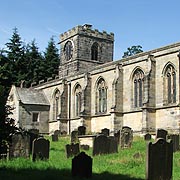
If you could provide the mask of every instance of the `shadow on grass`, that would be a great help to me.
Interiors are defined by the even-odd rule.
[[[57,170],[59,169],[48,169],[44,170],[32,169],[23,169],[17,170],[8,168],[1,168],[0,171],[0,179],[3,180],[49,180],[74,180],[85,179],[87,178],[82,178],[74,177],[74,179],[71,175],[71,171],[67,169]],[[100,174],[93,173],[92,178],[88,178],[88,179],[99,180],[144,180],[142,179],[130,177],[126,175],[116,174],[111,174],[108,172],[104,172]]]

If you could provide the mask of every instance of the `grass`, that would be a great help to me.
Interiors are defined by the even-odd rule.
[[[8,161],[0,160],[0,179],[3,180],[48,180],[46,179],[55,180],[61,179],[64,180],[69,180],[73,179],[71,176],[71,166],[72,158],[66,158],[65,149],[65,145],[70,142],[69,137],[61,137],[58,142],[50,142],[50,159],[46,161],[40,161],[32,162],[31,157],[30,159],[18,158]],[[146,147],[146,143],[143,139],[139,137],[135,137],[133,143],[132,148],[128,149],[119,149],[118,153],[106,155],[96,156],[92,157],[92,151],[91,147],[90,150],[85,152],[93,158],[93,172],[92,179],[97,180],[141,180],[145,179],[145,171]],[[175,152],[173,158],[173,180],[180,180],[180,173],[179,169],[180,165],[180,152]],[[74,178],[77,180],[79,178]]]

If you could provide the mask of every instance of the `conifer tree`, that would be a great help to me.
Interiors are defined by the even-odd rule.
[[[17,28],[14,28],[13,34],[10,40],[10,42],[6,43],[7,49],[6,54],[7,52],[8,65],[8,69],[11,74],[12,74],[12,82],[17,85],[19,86],[21,80],[24,80],[25,77],[27,72],[26,64],[27,64],[26,60],[24,56],[24,52],[25,48],[20,36],[18,33],[18,32]]]
[[[47,79],[48,77],[52,77],[53,75],[57,75],[58,73],[59,64],[60,62],[58,50],[56,47],[56,45],[53,37],[51,37],[49,43],[48,41],[48,46],[45,51],[44,55],[45,59],[45,67],[46,75]]]

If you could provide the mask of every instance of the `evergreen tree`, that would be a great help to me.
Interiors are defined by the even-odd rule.
[[[48,43],[48,48],[47,46],[46,50],[44,54],[45,60],[45,69],[47,79],[48,77],[52,77],[52,75],[57,75],[58,73],[59,64],[60,62],[58,50],[56,47],[55,42],[53,38],[54,37],[51,37],[49,42]]]
[[[128,50],[127,51],[123,53],[125,54],[121,57],[124,58],[140,53],[143,52],[142,47],[143,46],[138,45],[136,46],[132,46],[126,49]]]
[[[44,78],[42,70],[42,61],[44,61],[44,60],[40,52],[39,51],[35,41],[34,39],[31,43],[26,46],[26,50],[25,57],[27,61],[27,67],[28,69],[25,80],[27,81],[27,86],[28,86],[33,82],[37,82],[42,79]]]
[[[10,42],[6,43],[7,49],[6,54],[7,52],[8,65],[8,69],[11,74],[12,72],[12,81],[14,84],[19,86],[22,79],[23,81],[25,77],[27,72],[27,68],[26,65],[27,63],[25,58],[24,55],[25,46],[24,45],[18,32],[17,28],[14,28],[13,34],[10,40]]]

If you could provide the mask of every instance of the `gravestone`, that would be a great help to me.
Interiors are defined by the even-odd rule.
[[[114,136],[110,136],[108,137],[109,143],[109,151],[110,155],[112,153],[118,153],[118,143],[115,137]]]
[[[105,136],[109,136],[110,130],[106,128],[102,129],[101,130],[101,134],[104,134]]]
[[[59,136],[61,133],[61,131],[59,130],[55,130],[54,132],[54,136],[55,135]]]
[[[72,160],[72,176],[74,177],[87,178],[91,178],[92,176],[92,161],[93,161],[91,157],[85,154],[85,152],[81,152],[79,155],[75,156]]]
[[[80,144],[80,148],[84,150],[89,150],[89,145],[82,144],[81,146]]]
[[[78,131],[75,130],[71,132],[71,143],[79,143],[78,135]]]
[[[66,154],[67,158],[71,157],[76,155],[80,152],[79,143],[74,144],[74,143],[70,144],[67,144],[66,147]]]
[[[17,132],[13,134],[12,137],[11,143],[9,147],[9,158],[12,159],[10,158],[23,157],[28,158],[30,155],[30,138],[28,134],[20,132]]]
[[[8,148],[6,144],[5,143],[1,143],[0,146],[0,159],[6,159],[7,157],[7,152]]]
[[[33,141],[39,137],[39,130],[37,129],[30,129],[29,128],[28,133],[30,137],[30,152],[32,152],[32,149]]]
[[[114,134],[116,140],[119,145],[120,142],[120,130],[115,133]]]
[[[93,156],[98,155],[104,154],[108,154],[109,152],[109,141],[107,137],[108,136],[103,135],[99,135],[95,137],[93,143]]]
[[[86,127],[84,126],[79,126],[78,129],[78,135],[85,135],[86,133]]]
[[[149,142],[147,149],[147,155],[146,153],[147,158],[146,167],[146,179],[149,180],[171,180],[172,178],[172,173],[173,155],[173,146],[172,141],[171,139],[168,143],[164,138],[158,138],[155,143]]]
[[[53,142],[57,142],[59,140],[58,135],[53,134],[52,136],[52,140]]]
[[[123,148],[130,148],[132,144],[133,138],[133,130],[129,127],[126,126],[122,127],[122,128],[120,136],[120,147]]]
[[[49,152],[50,144],[49,140],[43,139],[45,138],[40,137],[40,138],[34,140],[33,142],[32,155],[32,159],[33,161],[38,160],[45,160],[49,159]]]
[[[144,135],[144,140],[146,141],[150,141],[151,139],[151,134],[148,133]]]
[[[168,133],[166,130],[162,129],[159,129],[157,130],[156,139],[160,138],[164,138],[166,141],[166,135],[167,137]]]
[[[171,139],[173,143],[173,152],[179,151],[180,147],[179,146],[179,134],[171,134],[167,136],[167,139]]]
[[[110,136],[108,137],[105,135],[99,135],[95,137],[93,143],[93,156],[98,155],[104,154],[117,153],[118,151],[118,144],[115,137],[114,136]]]

